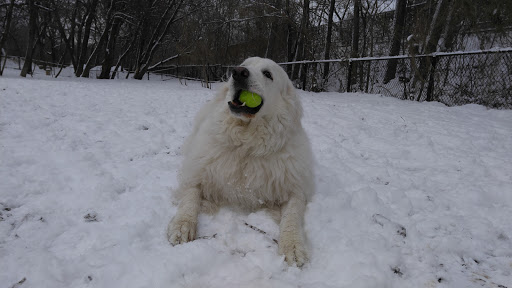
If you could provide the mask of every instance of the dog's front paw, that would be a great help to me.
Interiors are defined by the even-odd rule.
[[[295,263],[298,267],[302,267],[308,260],[308,255],[305,244],[300,235],[281,235],[279,242],[279,253],[285,255],[285,260],[290,266]]]
[[[194,240],[196,232],[197,222],[186,219],[174,217],[171,221],[168,226],[167,233],[168,240],[172,246],[188,242]]]

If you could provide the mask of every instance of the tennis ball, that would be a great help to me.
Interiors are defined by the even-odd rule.
[[[242,103],[245,103],[247,107],[253,108],[258,106],[261,104],[262,100],[262,99],[258,94],[247,91],[246,92],[245,90],[241,92],[239,99]]]

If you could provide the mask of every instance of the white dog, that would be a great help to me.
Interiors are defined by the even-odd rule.
[[[214,207],[218,204],[227,204],[239,206],[249,209],[268,208],[278,208],[281,212],[279,245],[279,253],[284,254],[287,263],[302,266],[308,259],[303,228],[303,221],[306,204],[314,189],[312,166],[312,155],[309,141],[301,124],[302,107],[292,84],[284,70],[272,60],[255,57],[246,59],[240,66],[233,69],[231,78],[220,90],[216,97],[202,108],[196,117],[193,131],[184,144],[183,149],[185,158],[180,175],[180,185],[176,192],[180,203],[176,214],[169,224],[167,239],[174,245],[194,240],[200,207]],[[262,102],[258,107],[250,108],[239,100],[240,93],[244,90],[261,95]]]

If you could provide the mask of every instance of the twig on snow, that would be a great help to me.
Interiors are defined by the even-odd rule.
[[[216,238],[217,234],[216,232],[215,234],[214,234],[210,236],[205,236],[197,237],[197,239],[207,239],[207,240],[209,239]]]
[[[254,226],[249,224],[246,222],[244,222],[244,224],[255,231],[259,232],[260,233],[268,236],[268,234],[264,231]],[[278,243],[277,239],[271,238],[277,245]]]
[[[18,287],[26,281],[26,277],[25,277],[19,281],[11,286],[10,288],[16,288]]]

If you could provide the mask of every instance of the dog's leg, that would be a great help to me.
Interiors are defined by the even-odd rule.
[[[200,189],[197,187],[187,189],[183,194],[184,194],[178,207],[178,210],[176,214],[170,222],[168,226],[167,235],[169,241],[173,246],[179,244],[191,241],[195,239],[198,216],[201,204],[200,195]]]
[[[291,265],[295,262],[299,268],[308,261],[308,257],[304,239],[303,222],[306,201],[295,196],[292,196],[287,203],[283,206],[280,226],[279,247],[279,253],[284,254],[286,262]]]

